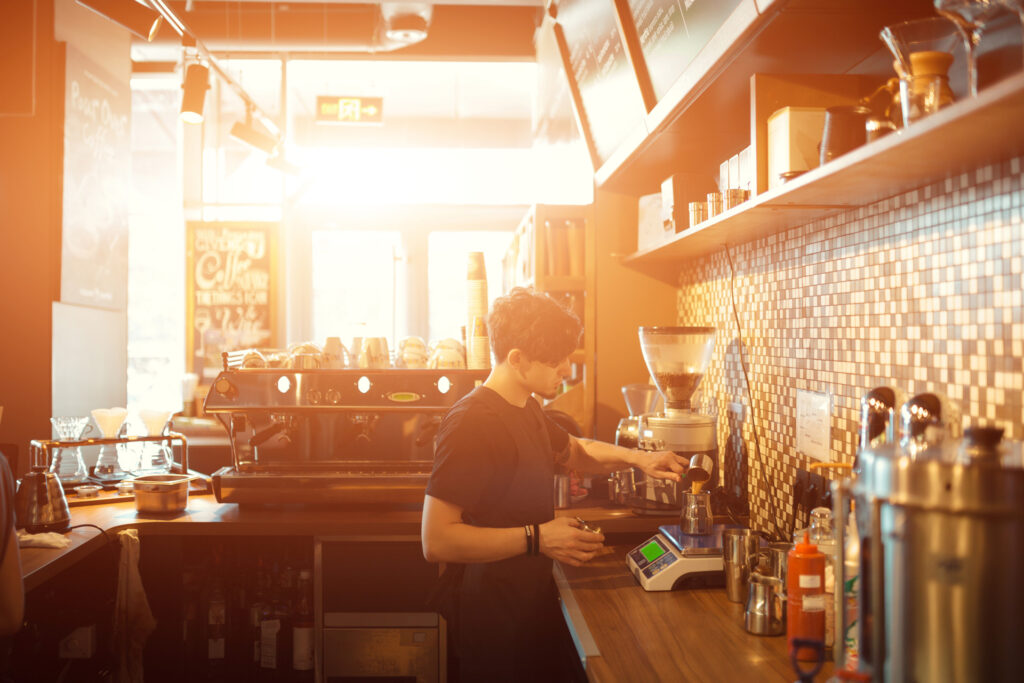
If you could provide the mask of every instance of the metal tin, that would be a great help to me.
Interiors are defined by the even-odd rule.
[[[135,503],[137,511],[152,513],[173,513],[185,510],[188,500],[188,489],[191,478],[172,474],[157,474],[138,477],[133,480],[134,485]]]

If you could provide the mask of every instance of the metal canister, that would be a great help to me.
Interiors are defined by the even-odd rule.
[[[891,443],[860,452],[860,475],[851,487],[856,506],[856,520],[861,552],[860,667],[878,681],[932,681],[938,683],[969,680],[1010,680],[1019,675],[1019,654],[1013,633],[1024,633],[1024,553],[1018,552],[1024,545],[1024,471],[1014,460],[957,457],[955,445],[915,443],[910,451]]]

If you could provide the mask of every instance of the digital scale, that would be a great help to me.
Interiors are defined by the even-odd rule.
[[[642,588],[648,591],[671,591],[687,581],[705,585],[723,585],[724,575],[722,533],[726,525],[720,524],[714,526],[710,535],[690,535],[682,533],[679,525],[660,525],[657,534],[627,553],[627,566]]]

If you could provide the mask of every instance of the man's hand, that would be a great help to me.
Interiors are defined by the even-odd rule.
[[[667,479],[678,482],[682,480],[682,475],[687,471],[688,461],[682,457],[671,451],[658,451],[654,452],[638,451],[635,464],[638,467],[648,475],[656,478]]]
[[[582,529],[582,525],[576,520],[563,517],[559,517],[540,525],[540,552],[554,560],[573,566],[579,566],[593,558],[602,547],[605,538],[602,534]]]

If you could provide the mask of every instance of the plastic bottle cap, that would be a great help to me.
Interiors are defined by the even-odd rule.
[[[819,550],[816,545],[810,542],[809,537],[809,532],[805,531],[802,541],[796,545],[795,549],[794,549],[797,554],[811,554],[815,553]]]

